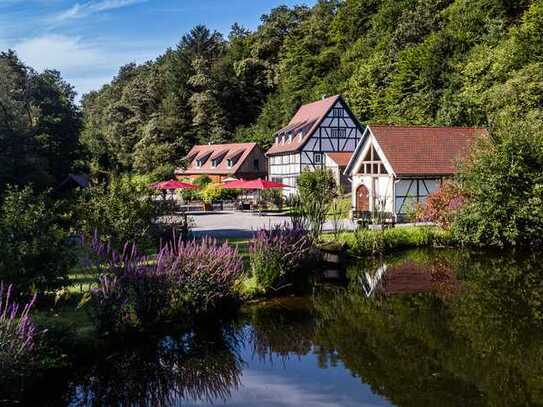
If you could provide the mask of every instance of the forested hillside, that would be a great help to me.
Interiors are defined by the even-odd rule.
[[[235,24],[227,38],[200,25],[182,38],[177,47],[168,50],[156,60],[140,66],[124,66],[110,84],[83,97],[84,130],[81,138],[89,150],[94,170],[135,171],[139,173],[170,172],[193,143],[238,140],[256,140],[266,146],[272,142],[272,132],[282,126],[302,103],[341,92],[361,122],[486,126],[491,128],[505,118],[543,116],[543,0],[321,0],[313,7],[279,7],[262,16],[260,26],[253,33]]]

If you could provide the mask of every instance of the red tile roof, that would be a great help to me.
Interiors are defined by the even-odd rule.
[[[479,136],[488,134],[485,128],[448,127],[406,127],[369,125],[369,128],[379,144],[396,175],[422,175],[426,174],[439,175],[449,175],[457,172],[456,163],[468,154],[468,149]]]
[[[190,150],[186,157],[189,162],[186,169],[180,169],[176,170],[176,175],[206,174],[215,175],[227,175],[235,174],[252,150],[257,147],[257,143],[235,143],[233,144],[224,144],[196,145]],[[228,158],[234,158],[240,156],[231,168],[226,167]],[[201,167],[196,167],[196,161],[204,157],[208,157]],[[215,168],[212,167],[212,159],[223,157]]]
[[[381,291],[386,295],[391,295],[408,293],[412,294],[417,293],[432,292],[440,294],[450,294],[455,292],[459,289],[461,285],[452,269],[449,265],[438,262],[427,264],[423,264],[410,261],[404,263],[398,264],[391,267],[386,271],[382,278],[380,286]]]
[[[346,166],[350,160],[351,156],[352,156],[353,152],[329,152],[324,154],[327,156],[339,166]]]
[[[312,135],[330,110],[341,97],[338,94],[318,101],[301,106],[286,126],[274,133],[279,136],[285,135],[286,139],[284,143],[280,142],[276,144],[275,140],[271,148],[266,153],[266,155],[296,151],[302,147]],[[292,133],[292,141],[288,142],[288,133]],[[302,139],[298,134],[302,131]]]

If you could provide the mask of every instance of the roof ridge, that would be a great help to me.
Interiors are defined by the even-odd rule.
[[[327,101],[334,98],[338,98],[342,96],[339,94],[335,94],[337,95],[329,96],[325,97],[311,102],[305,103],[300,106],[300,108],[305,106],[309,106],[314,104],[321,103],[324,101]]]

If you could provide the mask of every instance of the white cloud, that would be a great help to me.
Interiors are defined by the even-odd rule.
[[[15,45],[15,49],[22,60],[27,64],[39,71],[46,69],[57,69],[61,71],[72,71],[75,69],[81,69],[92,66],[99,66],[105,63],[106,59],[105,55],[92,45],[82,43],[81,39],[77,37],[70,37],[62,35],[51,34],[22,41]]]
[[[83,18],[93,14],[122,8],[136,4],[145,2],[148,0],[104,0],[100,1],[90,1],[82,4],[78,3],[67,9],[58,13],[51,18],[51,23],[60,23],[71,20]]]
[[[20,41],[12,46],[16,51],[21,60],[38,71],[42,71],[46,69],[54,69],[60,71],[63,77],[74,86],[79,95],[86,93],[91,90],[98,89],[104,84],[110,82],[113,77],[122,65],[132,62],[142,63],[155,57],[162,47],[149,43],[147,48],[141,49],[141,42],[136,49],[133,44],[111,43],[110,47],[104,45],[104,41],[95,43],[86,41],[80,37],[74,37],[56,34],[49,34]]]

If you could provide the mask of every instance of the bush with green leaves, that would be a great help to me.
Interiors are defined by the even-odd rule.
[[[73,247],[69,240],[69,235],[58,203],[54,203],[48,193],[35,193],[31,186],[22,188],[8,187],[3,196],[0,208],[0,280],[6,281],[16,285],[19,292],[23,293],[56,289],[68,284],[67,273],[74,263]]]
[[[533,246],[543,244],[543,122],[535,120],[530,123],[526,122],[520,123],[511,122],[495,131],[490,139],[482,140],[473,153],[471,158],[465,165],[460,177],[461,187],[467,197],[467,201],[460,210],[452,226],[457,239],[462,243],[474,245],[507,246]]]
[[[215,183],[209,183],[202,187],[199,192],[199,195],[202,201],[207,204],[211,204],[215,200],[220,199],[222,192],[222,185]]]
[[[129,177],[112,178],[107,185],[97,185],[89,188],[81,195],[78,207],[79,227],[84,234],[91,235],[96,232],[112,243],[114,247],[119,247],[123,243],[128,241],[138,244],[149,244],[155,233],[154,223],[164,210],[164,202],[153,199],[154,192],[145,185],[134,181]]]
[[[326,169],[318,169],[314,171],[304,170],[298,178],[298,190],[299,200],[298,205],[302,215],[306,219],[313,240],[318,240],[331,205],[338,192],[338,188],[333,175],[331,171]]]
[[[194,179],[193,184],[198,186],[198,187],[202,188],[209,184],[213,182],[211,178],[207,174],[203,174]]]

